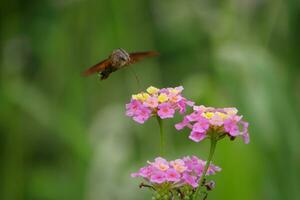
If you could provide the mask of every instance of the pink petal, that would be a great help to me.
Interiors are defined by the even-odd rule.
[[[189,137],[190,139],[196,142],[199,142],[206,138],[206,136],[205,132],[202,132],[192,131]]]

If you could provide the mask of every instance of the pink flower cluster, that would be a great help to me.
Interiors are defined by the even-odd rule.
[[[185,185],[189,185],[194,188],[198,187],[198,183],[203,173],[206,162],[194,156],[191,157],[185,157],[181,159],[177,159],[169,162],[163,158],[160,157],[156,158],[154,162],[149,162],[148,160],[148,165],[140,169],[137,173],[133,173],[131,177],[141,177],[151,184],[155,187],[159,187],[161,185],[167,185],[164,183],[169,183],[170,188],[178,188]],[[220,167],[210,164],[209,168],[206,175],[211,175],[222,170]]]
[[[238,110],[235,108],[217,108],[201,106],[194,106],[193,109],[194,111],[190,114],[185,116],[182,122],[175,125],[176,130],[180,130],[186,127],[190,128],[192,130],[189,137],[192,141],[198,142],[206,138],[211,136],[212,133],[217,133],[217,138],[215,139],[220,139],[224,136],[228,135],[232,139],[238,136],[241,136],[246,144],[249,143],[248,122],[243,121],[241,116],[237,114]]]
[[[132,95],[131,102],[126,105],[126,115],[133,118],[137,122],[142,124],[152,116],[157,115],[162,119],[168,118],[172,118],[177,110],[182,114],[186,112],[186,106],[193,106],[194,103],[188,100],[181,95],[183,88],[182,86],[177,87],[173,88],[166,88],[160,89],[150,86],[147,90],[147,92],[142,92],[136,95]]]

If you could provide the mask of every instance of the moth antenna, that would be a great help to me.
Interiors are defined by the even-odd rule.
[[[135,68],[129,68],[133,71],[131,71],[133,74],[136,80],[138,87],[139,91],[142,91],[141,88],[140,80],[139,79],[134,69]]]

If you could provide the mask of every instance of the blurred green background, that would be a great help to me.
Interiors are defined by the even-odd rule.
[[[300,2],[296,0],[209,0],[122,0],[10,0],[1,2],[1,14],[0,125],[0,200],[55,200],[59,199],[86,200],[127,200],[150,199],[151,191],[138,189],[139,180],[130,178],[130,174],[158,155],[158,126],[153,118],[142,126],[125,116],[125,103],[129,102],[131,95],[151,85],[162,87],[184,85],[184,96],[202,104],[218,107],[236,106],[250,124],[251,143],[245,146],[240,139],[231,142],[227,139],[220,142],[217,147],[214,163],[222,167],[224,171],[213,177],[217,183],[215,190],[210,193],[209,199],[260,200],[300,199],[300,120],[298,116],[300,109],[300,36]],[[80,72],[109,55],[112,50],[120,47],[132,51],[156,50],[162,53],[160,57],[146,60],[131,67],[117,72],[105,81],[99,82],[96,75],[86,78],[80,77]],[[197,143],[188,140],[188,129],[178,134],[172,126],[182,118],[178,116],[174,119],[166,120],[168,159],[173,159],[186,155],[197,155],[206,160],[208,153],[208,141]],[[140,78],[141,86],[137,84],[134,73]]]

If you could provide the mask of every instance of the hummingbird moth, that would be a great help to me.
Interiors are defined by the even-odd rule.
[[[89,68],[82,73],[82,76],[86,76],[90,75],[94,73],[98,73],[101,77],[101,80],[107,79],[111,73],[123,68],[126,66],[133,64],[147,57],[151,57],[159,55],[158,54],[158,52],[152,51],[142,52],[128,53],[123,49],[119,48],[119,49],[114,50],[108,58],[100,62]]]

